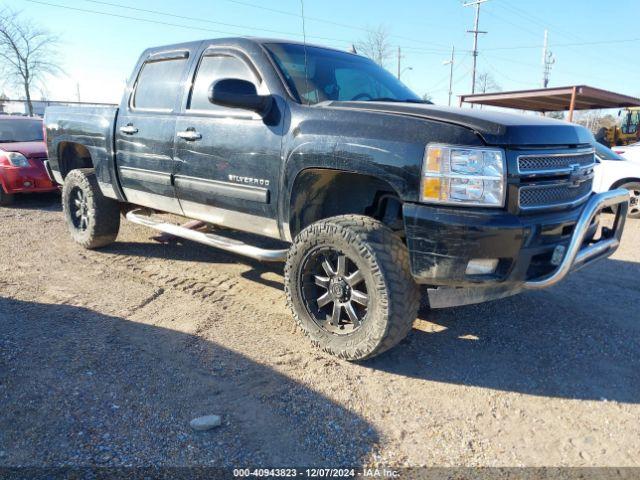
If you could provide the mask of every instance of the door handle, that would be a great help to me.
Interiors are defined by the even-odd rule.
[[[178,132],[177,135],[178,137],[187,141],[196,141],[201,139],[202,135],[198,132],[193,129],[186,129],[188,130]]]
[[[130,135],[132,135],[138,133],[138,129],[131,124],[128,124],[125,126],[120,127],[120,131],[125,134]]]

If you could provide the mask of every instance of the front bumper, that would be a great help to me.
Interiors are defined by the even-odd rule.
[[[7,194],[22,193],[27,193],[48,192],[57,190],[58,188],[50,179],[43,165],[32,166],[26,167],[0,166],[0,182],[3,189]]]
[[[403,209],[412,273],[417,282],[431,286],[429,297],[432,309],[474,303],[508,296],[526,289],[545,288],[561,281],[568,273],[596,260],[611,255],[618,247],[624,226],[629,200],[628,191],[620,189],[591,196],[585,204],[569,211],[518,216],[502,211],[445,208],[414,204],[405,204]],[[465,272],[471,259],[499,259],[495,272],[487,275],[469,275]],[[601,210],[617,205],[613,228],[599,227],[598,218]]]

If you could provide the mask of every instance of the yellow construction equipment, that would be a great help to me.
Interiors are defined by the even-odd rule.
[[[618,112],[621,119],[619,124],[608,128],[604,127],[600,128],[596,135],[596,140],[609,147],[626,145],[640,141],[640,107],[630,107]]]

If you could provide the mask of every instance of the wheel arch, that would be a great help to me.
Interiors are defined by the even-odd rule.
[[[625,184],[630,183],[640,183],[640,178],[632,177],[625,177],[627,178],[620,179],[613,183],[611,186],[610,190],[612,190],[620,187]]]
[[[57,147],[57,154],[60,174],[64,180],[69,172],[75,169],[86,168],[94,168],[93,160],[90,152],[88,148],[80,143],[69,141],[61,141]]]
[[[285,235],[292,239],[304,228],[319,220],[339,215],[352,214],[366,215],[378,219],[394,230],[399,231],[403,229],[402,216],[402,204],[401,197],[397,190],[386,180],[374,175],[333,168],[310,167],[299,171],[292,182],[285,217]]]

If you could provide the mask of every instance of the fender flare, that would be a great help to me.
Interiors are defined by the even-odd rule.
[[[352,165],[343,158],[341,154],[336,153],[337,143],[329,144],[322,142],[309,141],[301,144],[291,151],[286,158],[283,169],[279,210],[281,214],[281,238],[292,241],[290,221],[292,213],[292,202],[295,194],[294,187],[301,175],[310,170],[323,170],[340,173],[346,173],[371,177],[389,186],[390,190],[402,200],[403,198],[401,192],[406,191],[405,179],[396,176],[396,182],[391,182],[389,172],[373,161],[362,159],[360,165]]]

